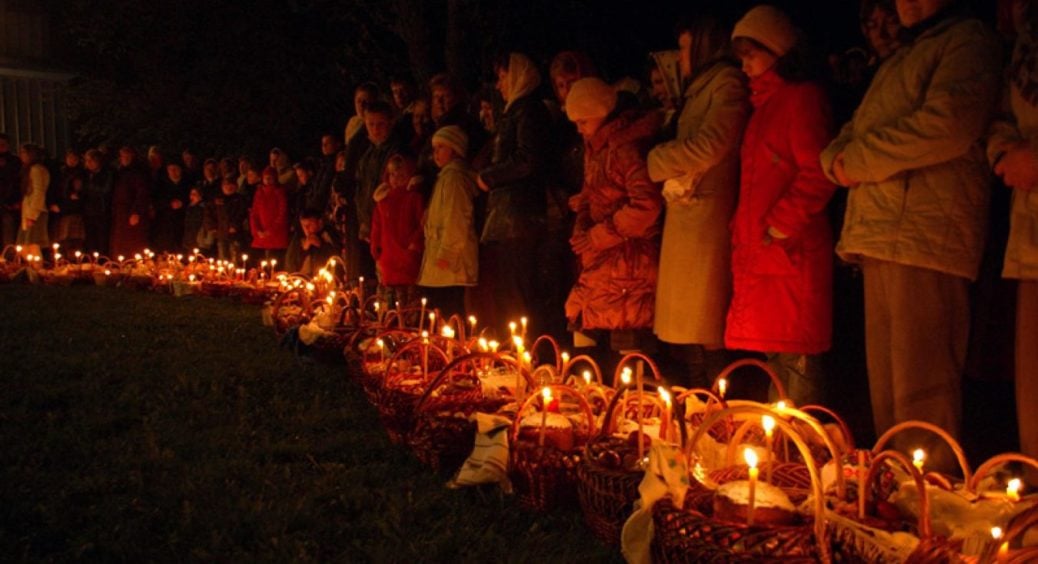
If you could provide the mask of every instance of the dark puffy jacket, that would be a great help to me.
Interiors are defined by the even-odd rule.
[[[485,221],[481,241],[487,242],[529,237],[544,224],[546,212],[546,175],[551,147],[550,134],[550,115],[544,103],[532,95],[515,100],[500,120],[491,165],[480,172],[480,176],[490,188]]]
[[[661,114],[629,111],[604,124],[594,136],[585,143],[584,182],[581,192],[571,198],[570,205],[577,214],[574,234],[587,234],[592,248],[580,256],[582,271],[566,303],[566,317],[581,329],[635,329],[652,327],[659,254],[659,220],[663,202],[659,187],[649,179],[645,159],[649,142],[655,137],[661,124]]]

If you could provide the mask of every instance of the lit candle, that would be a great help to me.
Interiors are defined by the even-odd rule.
[[[360,303],[363,304],[365,299],[365,293],[364,282],[365,280],[363,276],[360,276],[358,280],[358,298]]]
[[[918,471],[922,472],[924,463],[926,456],[924,449],[915,449],[913,452],[913,465]]]
[[[491,352],[496,354],[500,345],[499,342],[495,341],[496,340],[491,340],[488,344],[490,348]]]
[[[858,513],[859,519],[865,519],[866,501],[866,485],[867,474],[865,466],[866,451],[860,450],[857,453],[857,489]]]
[[[727,380],[724,378],[722,378],[717,381],[718,387],[719,398],[723,399],[726,393],[727,389]]]
[[[421,331],[425,316],[425,309],[427,304],[427,300],[424,296],[421,300],[421,304],[418,330]],[[399,303],[398,306],[399,309]]]
[[[448,325],[444,325],[441,330],[441,334],[444,338],[449,339],[454,339],[455,335],[454,329]]]
[[[583,373],[583,378],[586,387],[590,387],[592,380],[592,375],[590,370],[585,370]]]
[[[1020,499],[1020,492],[1022,485],[1020,478],[1013,478],[1007,483],[1006,494],[1010,502],[1018,502]]]
[[[422,331],[421,335],[423,346],[423,361],[422,368],[425,379],[428,379],[428,367],[429,345],[429,335],[427,331]]]
[[[528,320],[526,316],[520,318],[521,326],[521,337],[525,340],[527,336],[527,328]]]
[[[668,391],[661,386],[657,388],[660,396],[664,401],[665,405],[665,409],[662,414],[661,425],[659,436],[661,440],[668,440],[671,423],[671,412],[672,404],[671,397]]]
[[[377,339],[376,343],[380,350],[380,362],[385,363],[385,343],[383,339]]]
[[[552,399],[552,394],[549,387],[545,386],[542,390],[542,417],[539,438],[539,446],[543,448],[547,421],[548,405]]]
[[[468,321],[471,327],[470,332],[472,336],[476,335],[477,318],[473,315],[468,316]]]
[[[774,418],[765,414],[762,418],[762,426],[765,432],[766,444],[765,481],[771,484],[773,459],[773,436],[776,423]]]
[[[756,485],[759,473],[757,466],[758,460],[756,453],[751,447],[744,450],[744,457],[748,466],[749,484],[747,516],[747,525],[753,526],[754,516]]]
[[[996,553],[996,562],[1004,562],[1008,561],[1009,544],[1008,541],[1003,541],[1004,533],[1001,527],[992,527],[991,531],[992,541],[998,545]]]
[[[248,255],[246,254],[242,254],[241,257],[242,262],[242,266],[245,267],[248,259]]]
[[[509,323],[510,339],[514,340],[517,326],[515,322],[511,321]]]
[[[436,333],[436,326],[435,324],[436,316],[435,312],[430,312],[428,316],[429,322],[429,329],[428,329],[430,333]]]
[[[516,357],[519,367],[516,372],[516,381],[515,390],[517,400],[522,397],[522,369],[524,365],[524,348],[522,338],[513,334],[512,336],[513,344],[515,347]],[[516,323],[509,324],[514,327]]]
[[[488,347],[488,343],[486,339],[482,337],[480,337],[477,342],[481,352],[486,352],[489,350]]]

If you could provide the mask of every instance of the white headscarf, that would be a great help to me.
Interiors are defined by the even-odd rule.
[[[507,74],[509,85],[508,95],[506,99],[505,111],[507,111],[513,102],[531,93],[539,86],[541,79],[538,70],[532,61],[525,55],[518,53],[511,53],[509,57],[509,63]]]

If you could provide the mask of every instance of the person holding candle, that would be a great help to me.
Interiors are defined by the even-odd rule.
[[[581,272],[566,301],[566,315],[573,331],[604,331],[609,333],[612,350],[644,349],[651,341],[658,265],[659,218],[664,204],[658,186],[650,180],[644,157],[660,126],[662,115],[635,110],[617,111],[617,92],[600,78],[583,78],[572,83],[566,102],[566,113],[584,140],[584,181],[581,191],[569,199],[570,208],[577,214],[570,243],[580,263]]]
[[[298,272],[312,276],[322,268],[331,258],[339,255],[342,246],[337,231],[326,227],[322,210],[314,208],[303,209],[300,218],[300,237],[293,243],[299,246],[298,255],[300,262]]]
[[[474,172],[465,160],[468,150],[468,136],[460,126],[448,126],[438,129],[432,139],[434,163],[440,168],[427,209],[424,228],[424,251],[418,284],[423,287],[423,292],[448,318],[454,314],[465,315],[465,287],[474,287],[478,279],[478,246],[474,223],[474,200],[478,192]]]
[[[738,204],[731,223],[733,292],[726,319],[725,340],[726,348],[763,352],[794,403],[807,405],[821,402],[823,389],[821,354],[830,347],[832,327],[832,235],[825,209],[836,187],[822,173],[818,155],[832,138],[832,118],[829,100],[822,85],[813,79],[816,71],[803,61],[808,60],[799,33],[785,12],[764,4],[751,9],[735,26],[732,36],[733,47],[750,82],[753,111],[745,130],[740,151],[741,168]]]
[[[1002,111],[992,126],[987,148],[988,160],[995,172],[1012,192],[1009,239],[1004,258],[1002,277],[1017,280],[1017,299],[1015,349],[1015,382],[1020,444],[1020,452],[1032,457],[1038,457],[1038,413],[1031,403],[1038,394],[1038,276],[1038,217],[1038,155],[1033,148],[1038,141],[1038,4],[1027,0],[1005,0],[1003,9],[1009,16],[1005,31],[1016,37],[1008,74]],[[1028,467],[1027,479],[1033,485],[1038,485],[1038,473]]]
[[[849,188],[845,220],[836,250],[842,259],[860,264],[864,276],[866,352],[872,410],[877,435],[903,420],[920,419],[936,425],[958,437],[962,418],[961,378],[965,367],[970,316],[969,283],[977,277],[983,252],[990,194],[990,171],[980,142],[989,127],[998,96],[1001,70],[998,40],[983,22],[969,16],[961,0],[896,0],[896,9],[903,28],[904,45],[883,62],[853,117],[821,155],[823,171],[836,183]],[[926,434],[904,433],[895,438],[897,448],[925,446],[933,469],[950,471],[957,466],[950,450]]]
[[[745,78],[730,58],[728,30],[715,18],[705,16],[681,22],[676,28],[683,96],[676,122],[676,136],[656,146],[648,155],[648,172],[653,181],[662,182],[666,207],[659,264],[659,282],[656,291],[654,330],[659,339],[670,345],[671,354],[687,363],[691,377],[685,384],[707,385],[727,363],[724,347],[724,322],[731,291],[731,245],[729,227],[738,188],[738,146],[750,109]]]

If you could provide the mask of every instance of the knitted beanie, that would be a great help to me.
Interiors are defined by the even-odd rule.
[[[453,125],[440,128],[434,134],[431,141],[434,145],[438,143],[446,145],[452,149],[459,157],[466,157],[468,146],[468,135],[458,126]]]
[[[784,12],[770,5],[760,5],[751,9],[736,23],[731,38],[744,37],[752,39],[760,43],[778,57],[785,55],[795,44],[797,39],[796,32],[791,20]]]
[[[566,99],[565,108],[568,119],[574,121],[589,119],[604,118],[610,114],[616,106],[617,94],[614,88],[606,83],[602,79],[594,77],[579,79],[571,84],[570,90]]]

